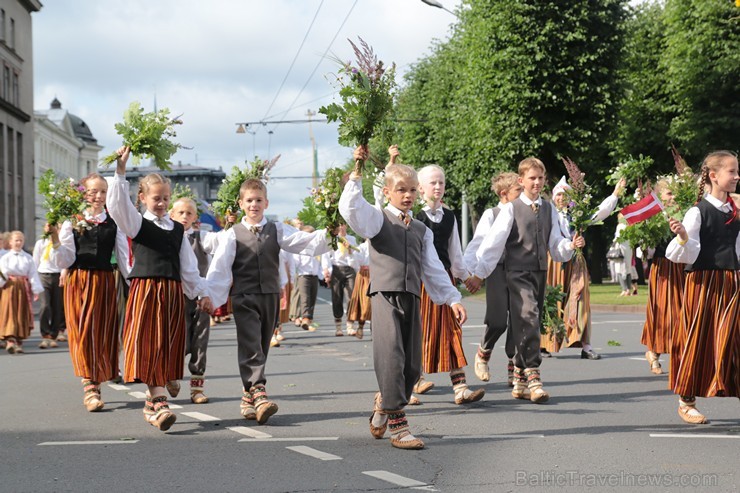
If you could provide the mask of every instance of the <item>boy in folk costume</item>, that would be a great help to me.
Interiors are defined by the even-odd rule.
[[[383,210],[367,203],[362,194],[361,176],[356,172],[352,172],[339,201],[339,211],[349,226],[360,235],[370,240],[370,287],[368,293],[371,297],[373,320],[373,354],[375,371],[380,390],[376,395],[373,412],[370,419],[370,432],[376,438],[381,439],[390,427],[392,446],[404,449],[421,449],[425,444],[410,433],[404,409],[408,402],[421,371],[421,336],[419,299],[422,280],[433,301],[449,304],[460,323],[466,321],[466,311],[460,303],[461,295],[451,283],[434,248],[433,234],[424,224],[412,218],[410,213],[417,196],[418,180],[414,169],[403,165],[391,165],[386,168],[384,194],[390,203]],[[363,160],[367,154],[366,148],[358,147],[354,153],[355,160]]]
[[[482,281],[494,271],[502,255],[506,252],[506,276],[509,293],[509,311],[512,333],[516,347],[513,398],[528,399],[536,403],[545,403],[550,396],[543,388],[539,368],[541,361],[539,345],[541,317],[544,302],[548,249],[554,260],[567,261],[572,257],[575,248],[583,247],[586,243],[582,236],[576,234],[572,240],[561,233],[556,212],[552,204],[539,196],[545,181],[545,165],[538,159],[530,156],[519,163],[519,180],[524,192],[515,200],[503,205],[489,232],[476,252],[476,263],[469,284],[473,290],[479,288]]]
[[[475,370],[477,377],[483,381],[489,381],[490,375],[488,363],[496,343],[501,336],[506,332],[505,352],[508,358],[507,371],[508,385],[513,387],[514,360],[515,350],[508,313],[509,296],[504,263],[505,259],[505,253],[492,273],[485,281],[486,287],[486,310],[484,319],[485,329],[475,357]],[[517,174],[512,172],[504,172],[492,177],[492,190],[499,199],[499,205],[484,212],[479,221],[472,239],[466,248],[464,256],[464,261],[469,271],[476,265],[476,251],[490,230],[500,211],[501,206],[518,198],[522,190]]]
[[[358,251],[355,257],[359,266],[359,270],[357,274],[352,295],[347,307],[348,335],[353,335],[359,339],[363,339],[364,333],[364,326],[366,322],[371,320],[371,300],[367,294],[370,282],[369,257],[369,240],[365,240],[358,248]],[[356,330],[353,325],[355,321],[358,325]]]
[[[268,399],[265,385],[267,380],[265,374],[266,361],[279,310],[280,294],[280,249],[295,253],[318,255],[329,250],[324,229],[310,233],[301,232],[281,222],[268,222],[263,213],[268,206],[267,189],[263,182],[256,179],[248,179],[241,185],[239,204],[245,214],[240,223],[227,231],[221,239],[208,272],[207,278],[216,304],[224,304],[227,296],[231,297],[237,334],[239,368],[243,386],[243,393],[240,408],[241,414],[247,419],[256,419],[259,424],[264,424],[278,409],[278,405]]]
[[[332,308],[336,332],[335,336],[343,336],[342,319],[344,315],[344,303],[345,297],[348,302],[352,295],[358,266],[355,257],[357,250],[357,243],[354,237],[347,235],[347,224],[341,224],[337,235],[338,249],[324,254],[321,258],[323,276],[332,293]],[[349,336],[354,325],[348,320],[347,329]]]
[[[62,269],[51,254],[52,250],[59,248],[59,231],[56,225],[44,224],[44,231],[49,237],[37,240],[34,247],[33,256],[44,291],[41,297],[41,306],[39,316],[39,324],[42,337],[39,347],[43,349],[58,347],[57,341],[66,341],[64,334],[65,327],[64,312],[64,300],[63,289],[60,283],[60,276]]]
[[[290,321],[290,300],[295,280],[291,277],[295,271],[294,267],[292,255],[282,250],[280,252],[280,279],[281,283],[280,302],[280,311],[276,322],[276,326],[270,343],[271,347],[279,347],[281,342],[285,339],[281,325]]]
[[[24,354],[23,341],[29,337],[34,324],[32,301],[36,301],[43,290],[36,268],[33,257],[22,249],[26,238],[21,231],[14,231],[10,233],[8,252],[0,258],[0,340],[5,341],[7,352],[11,354]]]
[[[569,347],[581,348],[581,359],[599,360],[601,356],[594,351],[590,343],[591,327],[590,302],[588,298],[582,296],[577,303],[578,315],[572,322],[569,316],[565,316],[565,322]],[[570,216],[568,212],[568,205],[565,193],[570,187],[563,176],[553,189],[552,196],[558,219],[557,226],[562,236],[572,238],[574,233],[570,225]],[[560,263],[548,256],[547,285],[552,286],[560,285],[566,296],[564,301],[568,300],[571,278],[571,266],[570,262]],[[613,212],[626,185],[625,179],[620,179],[611,195],[604,199],[591,219],[592,222],[600,222],[607,218]],[[545,357],[549,357],[551,352],[558,352],[560,347],[557,342],[552,340],[551,335],[542,334],[540,343],[542,353]]]

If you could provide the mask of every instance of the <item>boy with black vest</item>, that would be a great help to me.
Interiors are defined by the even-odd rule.
[[[255,419],[262,425],[278,410],[277,404],[268,400],[266,389],[265,365],[279,309],[280,290],[279,259],[280,248],[289,252],[311,255],[320,255],[329,249],[326,239],[326,230],[320,230],[310,233],[301,232],[281,222],[268,222],[263,213],[268,206],[267,190],[263,182],[256,179],[248,179],[241,185],[239,204],[245,214],[241,222],[222,235],[207,275],[214,301],[219,306],[226,302],[227,296],[231,296],[237,335],[239,368],[243,386],[243,394],[240,409],[245,419]]]
[[[524,192],[516,199],[500,207],[500,211],[487,235],[476,251],[476,265],[469,265],[473,274],[468,284],[474,289],[494,271],[502,255],[506,252],[505,269],[509,295],[509,312],[511,328],[516,350],[512,396],[518,399],[529,399],[536,403],[545,403],[550,396],[542,387],[539,368],[541,362],[540,345],[540,323],[544,300],[548,250],[555,261],[567,261],[572,257],[574,248],[584,246],[585,242],[582,236],[576,234],[572,240],[563,236],[558,225],[557,214],[550,202],[543,200],[539,194],[545,182],[545,166],[538,158],[530,157],[520,162],[518,168],[519,180]]]
[[[420,297],[422,280],[433,302],[449,304],[461,324],[466,320],[466,311],[460,303],[461,295],[451,283],[434,247],[432,232],[425,225],[411,217],[411,209],[416,201],[418,182],[415,170],[407,166],[393,164],[386,168],[384,194],[389,203],[384,209],[370,205],[362,196],[361,176],[357,172],[352,173],[339,201],[339,211],[353,231],[370,240],[370,285],[368,293],[371,297],[373,324],[373,348],[374,366],[380,392],[376,394],[373,412],[370,419],[370,433],[380,440],[390,426],[392,446],[403,449],[421,449],[425,444],[410,433],[404,410],[420,375],[421,365],[421,342]],[[358,147],[354,154],[355,160],[365,159],[367,152],[366,148]]]

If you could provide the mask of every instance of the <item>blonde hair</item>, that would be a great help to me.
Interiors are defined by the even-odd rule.
[[[315,229],[313,226],[309,225],[304,225],[299,229],[304,232],[311,233],[315,231]]]
[[[417,178],[420,183],[426,183],[427,177],[434,171],[439,171],[445,179],[445,174],[444,169],[437,165],[433,164],[425,166],[417,171]]]
[[[520,162],[518,166],[518,175],[523,178],[529,170],[534,169],[541,171],[546,174],[546,169],[544,163],[539,159],[535,157],[527,157]]]
[[[244,181],[241,186],[239,192],[239,198],[241,199],[244,193],[248,190],[261,190],[264,194],[265,198],[267,198],[267,190],[266,186],[262,181],[258,179],[251,178]]]
[[[165,184],[169,187],[171,187],[171,183],[169,179],[158,173],[152,173],[145,176],[139,180],[139,185],[136,204],[137,208],[138,208],[141,202],[140,197],[142,194],[147,195],[152,185]]]
[[[494,176],[491,180],[491,189],[499,198],[502,194],[506,193],[518,183],[518,177],[517,173],[511,172],[503,172]]]
[[[23,232],[19,230],[15,230],[8,233],[8,240],[12,239],[14,237],[18,237],[18,236],[24,239],[25,242],[25,236]]]
[[[180,197],[171,204],[170,210],[172,210],[180,203],[187,204],[197,215],[197,205],[195,201],[191,198],[189,197]]]
[[[415,169],[409,166],[401,164],[392,164],[385,167],[385,186],[390,188],[399,181],[406,180],[414,182],[418,184],[419,180],[418,175]]]
[[[732,159],[737,161],[737,156],[732,152],[724,150],[710,152],[704,159],[701,167],[701,171],[699,183],[699,188],[697,202],[701,201],[705,192],[705,188],[711,190],[712,185],[709,176],[709,172],[718,172],[724,167],[727,159]]]
[[[107,182],[105,178],[100,174],[96,172],[92,172],[79,180],[79,184],[87,188],[87,187],[86,183],[91,180],[97,179],[101,180],[106,183],[106,188],[107,186]]]

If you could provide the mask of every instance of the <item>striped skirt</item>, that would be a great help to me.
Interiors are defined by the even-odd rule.
[[[422,283],[421,299],[422,347],[422,367],[424,373],[433,373],[448,372],[452,370],[465,367],[467,363],[463,348],[462,337],[462,329],[451,308],[447,305],[435,305],[428,295]]]
[[[567,291],[570,285],[571,262],[558,262],[554,261],[548,252],[548,266],[546,280],[547,286],[560,286],[562,291],[566,294],[565,300],[567,300]],[[556,353],[560,351],[563,341],[557,341],[549,334],[541,334],[540,348],[546,350],[551,353]],[[559,302],[558,306],[559,311],[562,315],[564,302]]]
[[[680,322],[684,284],[684,264],[677,264],[665,258],[657,258],[653,260],[649,275],[648,300],[646,310],[646,319],[641,338],[641,344],[645,345],[648,350],[660,354],[670,353],[672,328],[677,326]]]
[[[17,341],[21,341],[29,337],[30,333],[34,326],[34,319],[31,304],[33,296],[28,278],[23,276],[9,276],[5,285],[0,291],[0,339],[14,339]]]
[[[367,294],[370,282],[369,269],[361,268],[356,277],[352,295],[347,307],[347,321],[354,322],[364,322],[371,319],[371,301]]]
[[[740,397],[740,298],[740,271],[717,270],[713,271],[696,271],[687,273],[683,293],[683,306],[681,320],[673,334],[669,383],[671,390],[678,395],[706,397]]]
[[[114,378],[118,375],[119,322],[116,281],[114,273],[109,271],[74,269],[70,273],[64,291],[64,306],[70,353],[75,375],[96,382],[104,382]]]
[[[124,381],[129,382],[139,381],[151,386],[164,386],[168,381],[182,379],[183,373],[186,329],[184,313],[184,297],[180,282],[162,278],[136,278],[132,280],[127,304],[123,338],[124,350]]]
[[[290,321],[290,301],[292,289],[292,284],[289,280],[285,287],[285,298],[281,297],[280,302],[280,310],[278,320],[278,324],[286,323]]]

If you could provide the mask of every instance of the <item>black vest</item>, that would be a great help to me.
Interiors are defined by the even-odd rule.
[[[242,222],[233,227],[236,240],[236,249],[234,261],[232,265],[233,284],[230,292],[231,296],[241,294],[280,294],[279,263],[280,248],[277,238],[277,226],[272,222],[268,221],[263,227],[259,235],[254,235]]]
[[[686,271],[713,270],[740,270],[740,263],[736,255],[735,244],[740,228],[740,221],[732,220],[729,224],[725,223],[731,218],[731,214],[720,211],[704,198],[697,204],[701,218],[700,239],[701,249],[699,255],[694,263],[686,266]]]
[[[117,227],[114,221],[108,216],[104,221],[81,233],[73,228],[73,233],[76,253],[76,257],[74,262],[70,269],[95,270],[112,271],[113,267],[111,263],[112,254],[115,247]],[[125,262],[129,259],[121,259],[120,262]]]
[[[200,231],[194,230],[189,234],[187,234],[188,240],[193,249],[198,265],[198,269],[200,276],[205,278],[208,270],[209,264],[208,254],[203,247]]]
[[[533,211],[530,205],[525,204],[520,197],[512,202],[514,218],[511,231],[507,239],[505,248],[506,256],[506,269],[510,271],[547,271],[547,256],[549,239],[552,227],[552,204],[542,199],[538,212]]]
[[[185,228],[179,223],[175,221],[173,230],[168,231],[159,227],[152,221],[143,218],[141,228],[137,235],[133,240],[132,244],[134,256],[134,265],[128,278],[165,278],[180,281],[180,259],[179,255]]]
[[[448,209],[442,208],[443,215],[442,220],[438,223],[433,222],[428,216],[425,211],[421,211],[419,215],[419,220],[427,226],[432,232],[434,236],[434,243],[435,249],[446,270],[451,270],[451,262],[448,249],[450,239],[453,234],[457,234],[457,231],[454,231],[455,221],[454,213]]]

